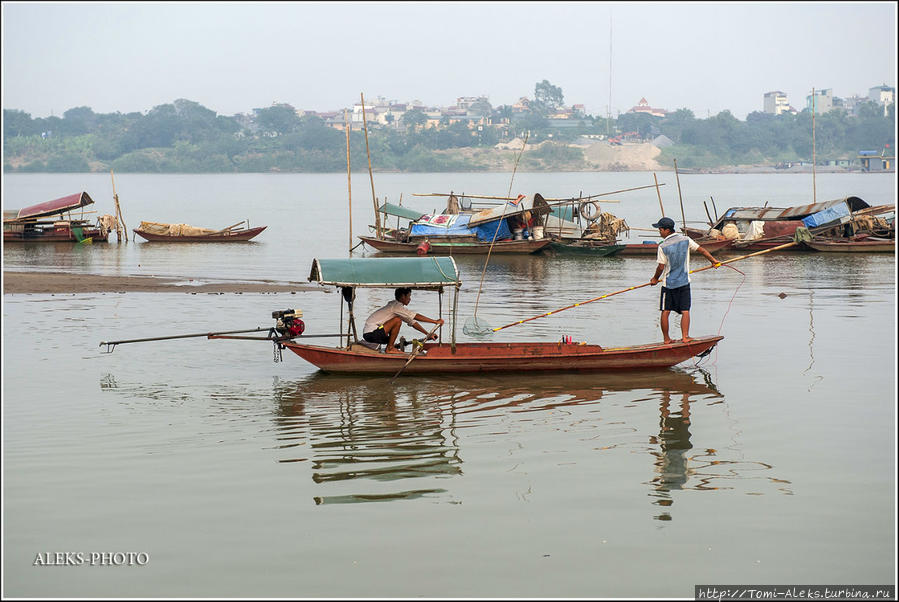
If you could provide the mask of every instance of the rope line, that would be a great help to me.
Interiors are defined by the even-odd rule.
[[[477,320],[477,311],[483,285],[484,278],[492,250],[498,234],[499,228],[505,215],[510,200],[503,204],[503,210],[493,236],[485,261],[479,285],[478,296],[477,294],[473,315],[475,320]],[[525,135],[524,142],[515,162],[509,188],[509,194],[506,196],[511,196],[511,191],[518,163],[524,151],[529,135],[529,129]]]
[[[746,274],[733,266],[728,264],[723,264],[728,268],[732,269],[742,275],[742,278],[740,282],[737,286],[733,294],[726,310],[720,324],[717,334],[719,335],[723,329],[724,322],[731,308],[736,297],[737,293],[744,283],[746,279]]]

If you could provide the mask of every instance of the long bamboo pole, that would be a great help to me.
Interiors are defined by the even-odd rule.
[[[598,197],[645,189],[654,187],[656,185],[645,185],[631,188],[612,191],[585,196],[562,198],[543,198],[548,202],[567,202],[579,200],[587,200]],[[505,197],[464,194],[458,196],[463,196],[467,198],[472,198],[492,200],[517,200],[513,197]],[[421,196],[446,197],[454,193],[413,193],[412,196]],[[621,202],[619,201],[607,200],[603,202]],[[666,185],[665,183],[660,183],[660,187]]]
[[[125,225],[119,202],[119,199],[115,189],[114,174],[113,170],[110,171],[112,180],[113,196],[116,213],[116,228],[117,242],[120,242],[122,238],[122,233],[124,230],[124,237],[126,242],[128,242],[128,237],[127,226]]]
[[[656,174],[653,173],[655,184],[655,186],[660,206],[661,216],[665,218],[665,214],[664,210],[661,196]]]
[[[679,175],[677,166],[676,159],[674,159],[674,164],[677,184],[679,197],[680,201],[680,206],[682,214],[682,220],[684,232],[686,229],[686,223],[684,210],[683,201],[681,193],[681,188],[679,180]]]
[[[372,171],[369,143],[367,129],[367,123],[364,100],[364,96],[361,92],[360,95],[362,105],[363,121],[368,162],[368,166],[370,178],[373,204],[374,207],[375,219],[376,234],[379,240],[382,236],[379,212],[378,204],[375,194]]]
[[[351,182],[351,169],[350,146],[350,127],[347,112],[348,111],[344,110],[345,123],[346,145],[347,174],[348,190],[348,212],[349,234],[349,253],[351,254],[353,246],[352,223],[352,205]]]
[[[126,340],[106,342],[100,342],[100,346],[106,345],[110,353],[113,351],[116,345],[129,343],[144,342],[167,340],[184,338],[201,337],[208,337],[217,335],[221,335],[242,333],[262,331],[267,331],[271,329],[260,327],[253,329],[235,330],[231,331],[211,332],[191,334],[166,336]]]
[[[616,295],[648,286],[652,285],[651,281],[646,283],[634,286],[577,303],[539,315],[528,318],[499,327],[491,329],[494,332],[513,326],[525,323],[540,318],[549,316],[565,310],[573,308]],[[792,242],[749,254],[730,259],[690,271],[690,274],[696,273],[751,257],[760,255],[774,251],[788,248],[800,244],[795,240]]]
[[[815,88],[813,86],[812,93],[812,118],[813,158],[812,170],[813,174],[813,203],[816,203],[816,154],[815,131],[815,124],[816,102]]]

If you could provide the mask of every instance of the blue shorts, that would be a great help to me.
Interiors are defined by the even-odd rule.
[[[669,289],[663,286],[661,290],[660,301],[660,311],[675,311],[680,314],[684,311],[689,311],[691,307],[691,295],[690,284],[672,289]]]

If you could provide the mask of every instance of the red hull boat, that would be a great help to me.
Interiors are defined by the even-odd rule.
[[[436,255],[487,254],[489,250],[492,254],[503,254],[514,253],[521,254],[536,253],[553,242],[549,238],[537,240],[504,240],[493,243],[480,241],[467,241],[461,242],[428,240],[423,254]],[[418,254],[423,247],[424,241],[409,242],[393,241],[365,236],[359,236],[362,241],[381,252],[387,253]]]
[[[240,242],[250,240],[265,230],[267,226],[249,228],[249,222],[245,220],[220,230],[191,226],[187,224],[176,224],[142,221],[139,227],[134,229],[134,233],[152,242],[171,242],[194,243],[221,242]]]
[[[454,353],[450,344],[426,343],[423,348],[424,354],[419,354],[412,363],[408,361],[408,353],[383,353],[369,349],[361,345],[353,345],[348,349],[288,342],[283,345],[324,372],[339,373],[373,373],[394,374],[408,363],[405,373],[456,373],[548,371],[608,371],[668,368],[712,349],[724,337],[720,336],[699,337],[688,343],[677,342],[671,344],[655,343],[623,347],[609,348],[593,345],[538,342],[514,343],[456,343]]]

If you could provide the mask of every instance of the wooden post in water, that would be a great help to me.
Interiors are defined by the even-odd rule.
[[[124,232],[124,236],[126,243],[128,240],[127,228],[124,222],[119,202],[118,196],[115,190],[114,175],[113,169],[111,173],[113,193],[113,196],[116,214],[116,228],[117,242],[121,242],[123,230]]]
[[[653,173],[655,184],[655,186],[660,206],[661,214],[662,217],[665,217],[665,214],[661,197],[660,192],[659,186],[655,172]]]
[[[679,180],[679,175],[677,166],[676,159],[674,159],[674,164],[680,202],[680,205],[682,213],[682,217],[683,229],[686,233],[686,224],[683,203],[681,192],[681,188]]]
[[[350,147],[350,126],[346,109],[344,111],[345,123],[346,145],[347,174],[348,186],[348,211],[349,233],[349,252],[351,255],[353,246],[352,223],[352,206],[351,183],[351,170]]]
[[[815,124],[816,102],[815,88],[813,86],[812,93],[812,118],[813,158],[812,170],[813,174],[813,203],[816,203],[816,155],[815,132]]]
[[[363,120],[367,155],[368,161],[368,166],[370,177],[373,204],[374,204],[376,235],[380,240],[382,235],[380,221],[379,210],[374,188],[371,162],[369,144],[367,130],[367,123],[364,102],[364,96],[361,92],[360,95],[362,106]]]

